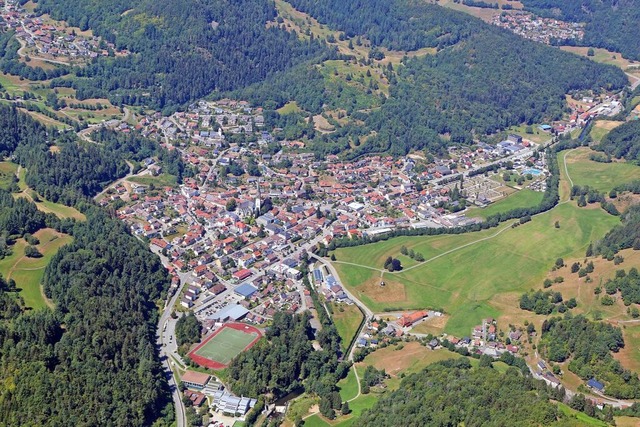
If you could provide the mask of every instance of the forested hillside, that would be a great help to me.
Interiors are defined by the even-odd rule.
[[[124,165],[122,158],[95,144],[85,147],[68,135],[45,129],[41,124],[12,108],[2,106],[0,113],[3,153],[10,156],[14,152],[29,170],[27,181],[34,184],[40,193],[51,195],[60,194],[64,202],[74,202],[86,215],[87,221],[59,220],[55,215],[41,213],[33,203],[24,198],[14,199],[11,194],[0,190],[0,218],[2,253],[10,251],[14,241],[47,226],[71,235],[74,242],[61,248],[46,268],[43,281],[45,295],[55,303],[55,310],[25,311],[15,293],[15,282],[0,280],[0,377],[4,380],[0,392],[0,425],[75,425],[140,426],[173,421],[173,411],[168,399],[167,387],[155,349],[156,302],[164,298],[169,279],[158,258],[149,252],[144,243],[128,234],[125,225],[86,201],[102,181],[117,175],[119,165]],[[51,143],[62,149],[57,155],[46,150]]]
[[[590,89],[597,91],[601,88],[620,89],[626,84],[626,78],[620,70],[613,67],[605,67],[582,58],[523,39],[507,32],[494,30],[479,24],[479,30],[454,47],[443,50],[434,56],[410,59],[399,70],[397,84],[391,88],[390,97],[379,112],[372,114],[366,122],[379,134],[372,140],[374,148],[383,149],[389,144],[393,153],[404,154],[410,149],[434,148],[434,144],[443,143],[437,136],[448,134],[450,141],[457,143],[470,143],[474,134],[490,134],[519,123],[533,123],[561,118],[565,107],[565,94],[573,90]],[[365,146],[361,149],[365,151],[370,147]]]
[[[567,425],[562,422],[563,417],[554,405],[548,401],[549,395],[544,383],[522,375],[521,371],[510,367],[504,375],[488,367],[472,369],[467,358],[436,363],[429,366],[420,373],[410,375],[403,380],[399,389],[393,392],[383,395],[373,408],[364,412],[362,416],[355,422],[354,426],[367,426],[394,427],[399,425],[414,426],[452,426],[463,425],[468,427],[481,426],[530,426],[534,425],[555,426]]]
[[[470,35],[477,27],[477,23],[463,14],[431,4],[410,0],[356,0],[352,1],[330,0],[290,0],[289,3],[299,10],[305,12],[333,28],[344,32],[347,37],[365,36],[376,47],[385,47],[389,49],[409,51],[427,47],[436,47],[440,48],[452,45]]]
[[[640,60],[640,35],[637,25],[640,20],[640,1],[636,0],[522,0],[525,8],[543,16],[554,17],[569,21],[586,23],[584,39],[582,43],[587,46],[594,46],[620,52],[627,58]]]
[[[630,162],[640,165],[640,120],[634,120],[629,122],[625,123],[609,132],[598,145],[594,147],[597,150],[604,151],[605,153],[618,159],[623,158]]]
[[[637,373],[624,369],[618,361],[614,359],[612,353],[617,352],[625,346],[621,330],[607,323],[590,321],[581,315],[573,317],[568,312],[564,318],[554,318],[544,321],[542,328],[542,336],[539,347],[542,355],[554,362],[570,361],[568,367],[570,371],[576,374],[585,381],[594,378],[604,382],[606,394],[617,398],[634,399],[640,397],[640,381]]]
[[[146,0],[123,1],[39,0],[37,10],[84,29],[91,28],[97,34],[115,44],[117,48],[130,50],[134,54],[123,57],[101,59],[76,73],[81,78],[74,81],[80,98],[109,96],[113,103],[147,104],[157,108],[184,103],[205,96],[215,90],[225,91],[240,88],[263,79],[270,74],[288,69],[303,61],[328,54],[328,49],[316,41],[302,42],[296,35],[274,27],[267,28],[267,22],[275,18],[275,8],[266,0],[219,1],[215,0],[198,1]]]

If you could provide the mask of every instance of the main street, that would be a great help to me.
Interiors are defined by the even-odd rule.
[[[178,385],[178,381],[175,377],[174,372],[171,368],[171,364],[175,362],[171,359],[177,348],[175,333],[175,321],[172,322],[171,313],[175,304],[181,293],[182,287],[188,282],[181,277],[180,284],[174,294],[166,303],[157,327],[157,343],[162,363],[172,395],[173,400],[176,413],[177,427],[186,427],[187,424],[185,407],[182,398]],[[167,266],[168,260],[160,254],[159,255],[163,264]],[[171,328],[168,326],[171,322]]]

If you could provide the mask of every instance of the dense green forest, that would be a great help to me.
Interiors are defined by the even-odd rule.
[[[365,411],[359,419],[355,422],[355,426],[395,426],[399,425],[414,426],[451,426],[464,425],[468,427],[483,426],[529,426],[534,425],[557,426],[563,425],[563,417],[554,405],[549,402],[550,392],[543,382],[535,380],[515,368],[509,368],[506,373],[502,374],[489,367],[472,368],[467,358],[434,363],[419,373],[413,374],[403,379],[399,389],[382,396],[372,409]]]
[[[74,70],[78,78],[73,83],[79,99],[108,96],[114,104],[144,104],[160,109],[203,97],[216,90],[223,91],[236,89],[262,80],[271,74],[283,71],[307,60],[332,56],[331,52],[323,43],[313,40],[306,42],[300,40],[297,35],[266,24],[276,17],[274,5],[266,0],[252,0],[230,1],[206,0],[202,1],[142,0],[127,1],[39,0],[37,10],[84,29],[92,28],[94,33],[115,44],[118,49],[128,49],[132,55],[97,59],[86,68]]]
[[[472,33],[476,27],[476,23],[462,14],[436,5],[410,0],[359,0],[351,1],[329,0],[292,0],[287,1],[300,11],[307,13],[331,27],[344,32],[347,37],[365,36],[374,47],[385,47],[392,50],[410,51],[425,47],[434,47],[441,48],[455,44]]]
[[[473,135],[491,134],[515,124],[533,123],[560,118],[565,108],[564,94],[574,90],[589,89],[597,91],[601,88],[620,89],[626,84],[626,78],[620,70],[613,67],[604,67],[582,58],[526,40],[506,32],[486,29],[484,25],[456,47],[444,50],[433,56],[409,59],[399,70],[397,84],[391,87],[390,97],[380,111],[369,116],[367,123],[378,135],[362,146],[360,151],[375,151],[390,148],[391,153],[404,154],[410,149],[436,148],[445,142],[439,135],[449,135],[449,141],[455,143],[471,143]]]
[[[615,227],[606,234],[602,240],[598,242],[595,248],[596,252],[608,258],[613,259],[614,254],[623,249],[633,248],[635,250],[640,250],[640,205],[632,205],[622,216],[622,224]]]
[[[388,66],[382,71],[390,82],[389,98],[381,100],[381,107],[369,110],[358,106],[354,99],[336,97],[345,91],[332,91],[317,67],[300,68],[283,75],[275,75],[267,80],[268,84],[251,86],[237,94],[272,109],[293,99],[306,111],[317,115],[324,108],[343,107],[354,121],[338,127],[334,133],[319,135],[311,131],[299,114],[284,116],[271,115],[268,124],[283,128],[288,137],[300,138],[305,136],[316,139],[310,147],[320,156],[350,151],[349,158],[368,153],[388,152],[398,155],[421,149],[444,154],[447,145],[454,143],[471,143],[475,137],[491,134],[515,124],[525,123],[529,124],[558,119],[566,112],[565,94],[576,90],[618,90],[628,83],[623,71],[611,66],[606,66],[524,39],[507,31],[490,26],[475,18],[437,6],[403,1],[389,2],[350,2],[293,0],[293,5],[350,36],[367,36],[368,27],[360,24],[373,19],[383,30],[380,37],[373,36],[373,44],[387,47],[411,49],[426,46],[438,46],[437,54],[404,59],[400,66]],[[417,42],[410,37],[420,37],[408,29],[413,25],[421,25],[426,28],[447,29],[447,36],[438,37],[436,42]],[[399,2],[404,7],[393,7]]]
[[[539,349],[543,356],[554,362],[563,362],[570,359],[569,370],[584,380],[595,378],[605,384],[605,393],[613,397],[627,399],[640,397],[640,381],[637,374],[623,368],[617,360],[613,357],[612,352],[618,352],[625,345],[621,330],[607,323],[591,321],[581,315],[573,316],[568,313],[562,318],[557,317],[544,321],[541,330],[542,334]]]
[[[50,130],[14,108],[1,107],[0,116],[1,149],[5,155],[14,155],[30,169],[26,179],[44,194],[53,195],[57,190],[86,214],[87,221],[61,220],[51,214],[44,214],[31,202],[0,190],[0,222],[3,253],[9,250],[17,237],[34,240],[30,234],[47,226],[73,236],[73,242],[61,248],[46,267],[43,282],[44,293],[55,303],[55,310],[25,311],[13,293],[17,284],[0,280],[0,375],[4,380],[0,391],[0,425],[95,425],[116,426],[149,425],[160,419],[161,424],[173,422],[173,410],[169,402],[168,390],[155,347],[155,331],[157,319],[156,302],[163,299],[169,284],[168,276],[157,257],[150,253],[144,244],[129,234],[124,224],[86,201],[86,193],[95,191],[102,176],[112,174],[106,151],[93,143],[79,158],[72,152],[86,149],[67,135]],[[62,149],[58,156],[69,160],[63,162],[52,156],[40,169],[38,163],[48,152],[48,145],[54,143]],[[88,163],[99,170],[85,177],[74,175],[86,165],[74,164],[74,160]]]
[[[619,159],[623,158],[628,161],[640,165],[640,120],[632,120],[621,125],[610,131],[602,140],[599,144],[593,147],[594,149],[605,152],[606,154]]]
[[[346,374],[349,365],[338,361],[340,350],[340,340],[334,328],[324,328],[318,332],[317,340],[324,350],[316,352],[312,345],[314,334],[309,322],[311,315],[307,312],[297,315],[292,315],[282,312],[274,314],[273,325],[267,330],[265,338],[249,350],[238,355],[229,365],[229,385],[236,394],[257,397],[261,394],[271,394],[277,398],[295,390],[302,389],[323,396],[336,391],[335,385],[340,378]]]
[[[637,30],[637,24],[640,20],[640,1],[636,0],[522,0],[525,8],[539,15],[558,18],[574,22],[586,22],[585,34],[582,44],[586,46],[596,46],[619,52],[627,58],[640,60],[640,34]]]

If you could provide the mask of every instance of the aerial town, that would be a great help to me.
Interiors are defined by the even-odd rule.
[[[493,17],[491,23],[495,25],[509,30],[523,37],[540,43],[556,45],[566,43],[569,41],[579,41],[583,39],[584,35],[584,24],[578,23],[566,22],[555,19],[539,17],[531,13],[519,11],[511,13],[502,13]]]
[[[139,131],[146,137],[157,139],[170,150],[178,150],[193,173],[179,185],[159,185],[145,179],[165,176],[165,172],[155,158],[146,159],[137,179],[120,181],[105,193],[99,204],[116,207],[119,218],[128,224],[133,234],[148,242],[173,275],[173,292],[177,294],[178,311],[193,311],[204,326],[205,343],[227,325],[242,324],[264,329],[278,310],[293,313],[316,309],[298,267],[308,262],[318,248],[328,247],[334,239],[371,237],[399,228],[458,227],[483,221],[473,213],[508,194],[503,172],[513,175],[516,187],[544,192],[547,170],[541,144],[513,133],[497,144],[479,143],[474,151],[465,147],[449,149],[449,158],[436,158],[430,163],[416,154],[398,159],[381,155],[351,162],[332,156],[318,162],[312,153],[303,152],[299,141],[277,141],[264,127],[263,111],[239,100],[199,101],[186,110],[167,117],[157,114],[141,118],[135,127],[123,122],[108,124],[121,132]],[[434,310],[399,314],[381,327],[371,318],[354,341],[353,351],[374,349],[381,339],[417,336],[411,330],[412,325],[444,315]],[[570,104],[573,110],[566,121],[537,126],[532,132],[549,136],[580,131],[593,117],[615,115],[621,107],[614,97],[595,98],[583,97]],[[226,414],[244,415],[255,402],[230,393],[212,378],[194,374],[199,382],[187,397],[201,403],[203,393],[210,397],[222,423]],[[518,353],[518,346],[496,341],[493,321],[486,320],[466,337],[449,337],[447,343],[497,358],[504,352]],[[320,257],[309,275],[322,299],[350,305],[356,302]],[[257,133],[257,141],[244,144],[229,141],[233,135]],[[239,405],[233,412],[219,409],[231,404]],[[428,344],[434,348],[441,345],[436,338]],[[198,361],[197,349],[189,355]],[[315,315],[312,324],[319,328]]]
[[[105,41],[96,36],[78,34],[76,30],[55,22],[46,22],[42,17],[38,17],[26,10],[18,1],[7,0],[0,3],[3,29],[15,31],[18,41],[22,44],[25,54],[40,57],[48,60],[73,61],[82,61],[100,56],[117,55],[125,55],[126,51],[117,50],[113,44]]]

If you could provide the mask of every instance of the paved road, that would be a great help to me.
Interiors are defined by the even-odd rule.
[[[173,296],[167,302],[158,323],[157,330],[157,343],[161,360],[169,386],[171,391],[176,413],[177,427],[186,427],[187,423],[185,408],[180,391],[177,385],[177,381],[169,364],[174,363],[170,356],[177,350],[175,339],[175,322],[171,317],[171,313],[175,303],[180,295],[182,288],[187,282],[181,280],[181,283]],[[167,261],[166,258],[161,256],[163,264]],[[165,331],[165,324],[167,327]]]
[[[308,257],[315,259],[323,264],[328,268],[331,273],[342,285],[343,290],[352,301],[358,306],[365,316],[365,320],[362,324],[357,332],[356,337],[360,336],[361,333],[366,324],[366,320],[368,320],[374,317],[374,313],[352,293],[344,285],[340,280],[337,272],[331,263],[324,259],[310,252]],[[352,361],[357,346],[353,345],[347,359]]]

